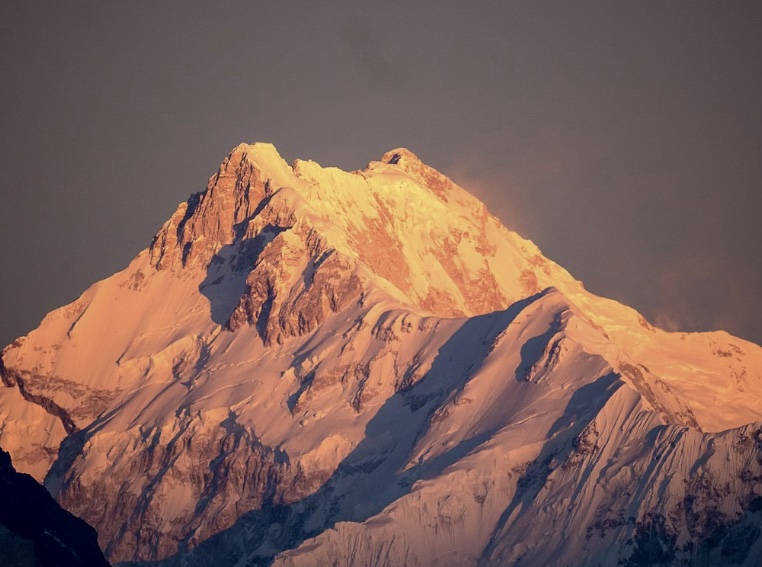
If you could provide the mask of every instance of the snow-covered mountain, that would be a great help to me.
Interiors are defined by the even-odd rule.
[[[109,560],[147,565],[555,565],[762,564],[762,348],[724,333],[668,333],[653,327],[633,309],[592,294],[530,242],[503,227],[480,202],[404,148],[391,151],[362,171],[346,172],[299,159],[290,167],[269,144],[237,146],[202,191],[181,204],[150,244],[125,270],[92,286],[78,300],[49,314],[36,330],[4,349],[0,363],[0,444],[12,453],[17,468],[42,480],[58,501],[96,527]]]

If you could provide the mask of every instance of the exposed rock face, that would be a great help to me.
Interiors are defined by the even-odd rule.
[[[0,448],[0,544],[0,564],[11,566],[70,567],[109,567],[97,542],[97,534],[91,526],[60,507],[45,489],[29,475],[17,473],[12,465],[10,455]]]
[[[504,228],[477,200],[405,149],[393,150],[363,170],[349,173],[302,160],[287,166],[271,145],[257,144],[236,147],[203,191],[182,204],[150,244],[125,270],[91,287],[78,300],[48,315],[38,329],[7,347],[0,358],[0,440],[19,467],[42,481],[61,503],[98,527],[99,541],[112,561],[146,565],[506,565],[630,565],[696,563],[757,566],[762,549],[759,526],[762,519],[762,348],[723,333],[671,334],[654,328],[632,309],[591,294],[529,242]]]

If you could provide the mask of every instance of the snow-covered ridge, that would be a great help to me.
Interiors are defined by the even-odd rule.
[[[346,172],[297,159],[290,167],[270,144],[236,146],[202,192],[184,202],[125,270],[92,286],[76,301],[49,314],[35,331],[8,346],[1,355],[0,444],[12,454],[17,467],[43,481],[61,502],[99,528],[100,541],[112,561],[175,561],[192,554],[197,562],[268,561],[277,554],[283,564],[318,565],[328,558],[349,565],[498,565],[524,558],[537,564],[574,564],[578,556],[601,562],[636,561],[643,548],[675,540],[685,558],[696,552],[720,559],[724,542],[742,540],[746,548],[730,558],[749,565],[762,544],[750,528],[758,520],[761,471],[762,348],[723,333],[673,334],[652,327],[633,309],[594,295],[529,242],[502,226],[480,202],[404,148],[392,150],[360,171]],[[537,521],[555,527],[547,542],[531,539]],[[659,542],[641,540],[658,531]]]
[[[288,238],[274,233],[293,228],[301,232],[300,241],[316,231],[327,248],[358,262],[374,283],[395,297],[428,312],[442,316],[473,315],[499,309],[520,298],[554,284],[576,289],[579,285],[563,270],[540,255],[539,250],[530,242],[506,230],[479,202],[438,172],[421,163],[408,149],[389,151],[379,162],[371,162],[365,170],[347,173],[335,168],[323,168],[314,162],[298,160],[290,168],[270,144],[239,145],[225,160],[205,191],[181,206],[156,238],[150,252],[156,267],[194,262],[205,265],[226,246],[234,247],[242,241]]]

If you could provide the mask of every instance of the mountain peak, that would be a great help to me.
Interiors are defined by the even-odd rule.
[[[474,199],[470,195],[458,187],[447,177],[425,163],[415,154],[407,148],[401,147],[386,152],[381,159],[381,163],[398,167],[418,183],[433,193],[441,200],[447,203],[454,199]]]
[[[499,309],[551,285],[558,285],[567,292],[580,286],[566,272],[542,256],[536,246],[505,229],[479,202],[442,174],[420,161],[412,152],[402,147],[386,153],[379,168],[372,162],[364,172],[345,172],[337,168],[324,168],[312,161],[296,160],[290,168],[271,144],[258,143],[237,145],[210,180],[207,191],[182,204],[154,240],[150,253],[157,268],[175,264],[185,269],[189,264],[218,267],[214,262],[235,262],[240,269],[253,270],[268,256],[265,249],[294,253],[297,240],[303,255],[312,247],[305,242],[307,237],[322,241],[320,252],[341,256],[343,269],[355,271],[365,281],[409,305],[439,316],[475,315]],[[319,259],[314,255],[291,267],[302,270],[318,265]],[[250,320],[259,316],[252,312],[242,319]],[[296,291],[282,292],[290,296]]]
[[[229,155],[240,155],[245,154],[255,159],[259,158],[268,162],[283,160],[274,144],[267,142],[256,141],[248,143],[244,142],[239,144],[231,151]]]
[[[411,162],[416,163],[422,163],[419,157],[407,148],[400,147],[395,149],[390,150],[383,155],[380,161],[389,164],[404,165]]]
[[[221,165],[220,169],[229,170],[234,175],[240,174],[240,163],[250,164],[256,169],[262,172],[263,177],[285,182],[289,179],[292,174],[290,167],[272,143],[266,142],[254,142],[252,143],[242,143],[235,147]]]

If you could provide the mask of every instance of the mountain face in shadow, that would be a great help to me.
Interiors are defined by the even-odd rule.
[[[404,148],[394,149],[362,170],[347,172],[299,160],[288,166],[270,144],[241,144],[230,153],[203,191],[190,196],[124,270],[92,286],[72,303],[50,313],[34,331],[5,348],[0,359],[0,438],[19,469],[36,477],[61,504],[97,528],[99,543],[113,564],[146,566],[325,565],[369,566],[632,565],[758,565],[762,552],[762,348],[724,333],[669,333],[655,328],[633,309],[593,294],[531,243],[506,228],[475,198]],[[18,554],[35,551],[23,543]]]

